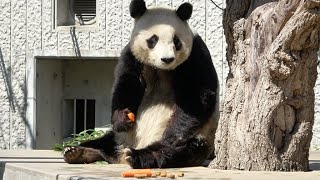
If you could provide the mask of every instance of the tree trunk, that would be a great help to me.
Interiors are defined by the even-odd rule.
[[[227,59],[230,70],[227,80],[226,93],[224,99],[223,114],[218,126],[216,137],[216,158],[211,163],[209,167],[223,169],[258,170],[307,171],[310,142],[312,137],[312,128],[314,120],[314,87],[317,75],[317,52],[319,48],[320,34],[320,0],[227,0],[227,5],[224,13],[223,22],[227,44]]]

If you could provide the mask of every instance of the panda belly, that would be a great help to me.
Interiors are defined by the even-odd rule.
[[[160,140],[172,116],[174,109],[174,94],[171,85],[170,79],[166,73],[161,72],[152,73],[152,79],[147,80],[147,89],[137,113],[136,136],[136,148],[140,149],[145,147],[156,141]]]
[[[173,102],[167,99],[161,99],[157,96],[153,97],[155,98],[150,97],[145,99],[143,103],[141,104],[141,108],[137,116],[136,137],[136,148],[139,149],[143,148],[152,143],[161,139],[163,133],[167,126],[169,121],[172,116],[173,112],[173,106],[174,106]]]

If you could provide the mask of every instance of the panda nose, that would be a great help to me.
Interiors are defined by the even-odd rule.
[[[174,60],[173,56],[172,58],[161,58],[161,62],[162,61],[167,64],[172,63],[170,62],[174,61]]]

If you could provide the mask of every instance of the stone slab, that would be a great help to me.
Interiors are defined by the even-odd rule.
[[[81,180],[91,180],[122,179],[132,179],[130,178],[122,178],[120,173],[131,168],[129,166],[121,164],[80,164],[82,165],[74,164],[68,164],[63,161],[61,153],[53,151],[41,150],[2,150],[0,153],[0,179],[9,180]],[[241,171],[223,170],[211,169],[204,167],[195,167],[171,169],[167,169],[165,170],[175,172],[180,171],[184,172],[185,176],[181,178],[175,178],[178,179],[199,179],[232,180],[243,180],[254,179],[265,180],[272,179],[293,180],[313,180],[320,179],[320,152],[310,152],[310,168],[313,171],[305,172],[275,172]],[[154,179],[161,179],[159,178],[151,178]]]

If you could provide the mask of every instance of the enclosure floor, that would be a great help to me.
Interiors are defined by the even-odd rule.
[[[0,179],[9,180],[56,180],[79,179],[83,180],[88,179],[123,179],[120,174],[123,171],[130,169],[127,165],[112,164],[108,165],[104,164],[87,164],[77,165],[64,163],[61,153],[47,150],[0,150]],[[310,152],[310,169],[313,171],[305,172],[252,172],[223,170],[211,169],[203,167],[196,167],[173,169],[166,169],[166,171],[182,171],[186,175],[182,178],[175,178],[178,179],[205,179],[226,180],[237,179],[241,180],[258,179],[260,180],[269,179],[281,178],[281,180],[291,180],[295,179],[300,180],[313,180],[320,179],[320,152]]]

